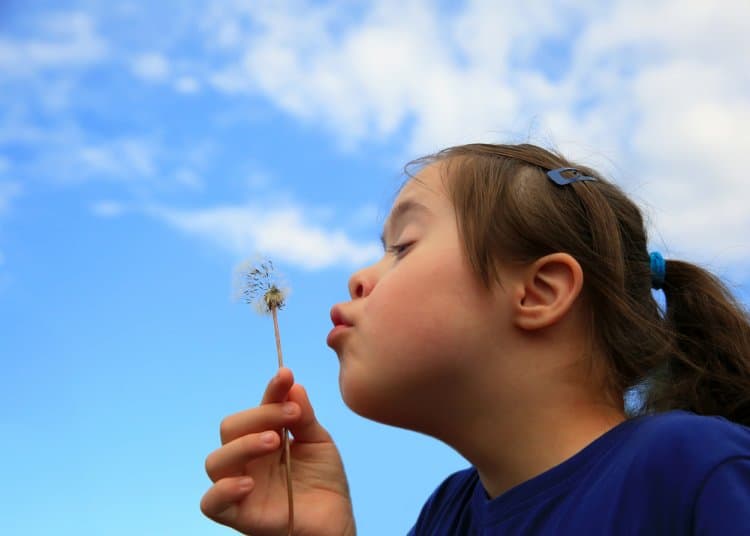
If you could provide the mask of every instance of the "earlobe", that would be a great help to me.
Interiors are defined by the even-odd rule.
[[[581,291],[583,284],[583,274],[580,265],[571,255],[564,253],[555,253],[541,258],[527,267],[521,280],[515,306],[515,322],[518,327],[525,330],[532,330],[541,329],[552,325],[562,320],[572,308]]]

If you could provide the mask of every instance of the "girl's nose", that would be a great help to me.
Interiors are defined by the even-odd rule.
[[[374,285],[374,272],[373,267],[368,267],[355,272],[350,278],[348,284],[349,293],[352,299],[365,297],[370,294]]]

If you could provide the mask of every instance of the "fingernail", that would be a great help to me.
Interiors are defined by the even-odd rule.
[[[267,444],[271,444],[274,443],[275,439],[275,434],[272,432],[265,432],[261,434],[260,439],[263,443]]]
[[[295,415],[297,411],[297,405],[293,403],[289,402],[282,404],[282,410],[284,414],[289,415]]]
[[[253,484],[253,482],[252,478],[246,477],[242,478],[238,481],[238,486],[241,491],[247,491],[252,488]]]

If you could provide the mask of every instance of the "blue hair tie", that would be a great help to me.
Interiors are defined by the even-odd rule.
[[[546,174],[550,180],[558,185],[563,186],[580,181],[593,181],[597,180],[593,177],[585,175],[579,170],[575,168],[565,167],[547,171]]]
[[[650,262],[651,280],[652,288],[657,290],[662,289],[665,281],[666,262],[660,253],[656,251],[650,253]]]

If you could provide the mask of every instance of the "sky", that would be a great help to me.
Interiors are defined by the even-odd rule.
[[[198,502],[210,483],[204,471],[204,458],[219,445],[219,424],[225,416],[255,405],[276,366],[272,322],[233,297],[232,272],[243,259],[272,258],[292,292],[279,318],[286,361],[307,389],[320,420],[336,440],[347,468],[360,535],[405,534],[434,486],[468,463],[434,439],[366,421],[345,408],[338,391],[336,355],[325,345],[331,304],[346,300],[348,275],[382,255],[378,237],[408,161],[452,144],[474,142],[531,142],[554,148],[609,175],[638,201],[647,213],[652,247],[669,257],[696,262],[722,276],[744,304],[750,303],[750,190],[745,156],[750,153],[750,2],[725,0],[720,5],[696,0],[420,1],[210,1],[124,2],[6,0],[0,3],[0,360],[1,475],[0,533],[31,535],[216,535],[233,533],[202,516]]]

